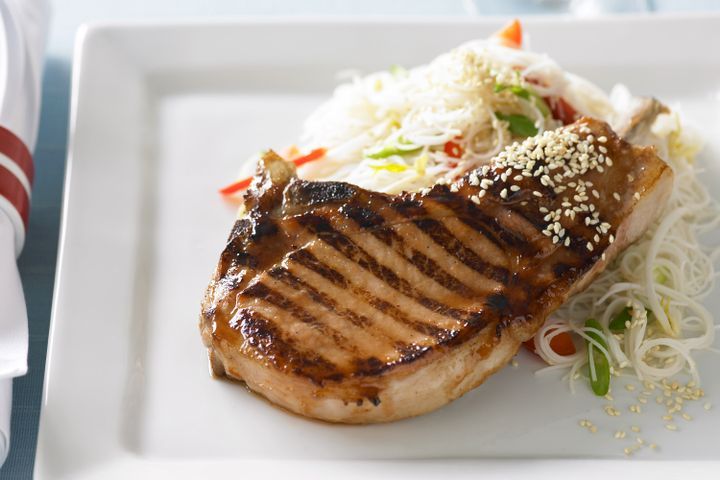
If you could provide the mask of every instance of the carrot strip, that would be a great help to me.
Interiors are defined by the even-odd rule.
[[[561,332],[552,338],[550,342],[550,346],[553,351],[559,355],[565,356],[574,354],[576,351],[570,332]],[[533,337],[529,341],[524,342],[524,346],[533,353],[537,354],[536,346]]]
[[[232,195],[240,191],[247,189],[250,185],[253,177],[247,177],[226,186],[220,189],[219,193],[226,196]],[[291,161],[298,167],[306,163],[320,159],[326,154],[326,148],[318,148],[303,156],[292,159]]]
[[[501,40],[506,46],[519,49],[522,45],[522,26],[518,19],[514,19],[513,21],[494,34],[493,36]]]

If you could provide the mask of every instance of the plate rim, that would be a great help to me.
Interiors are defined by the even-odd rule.
[[[68,261],[66,251],[69,204],[69,193],[72,188],[73,157],[77,147],[78,135],[76,128],[84,67],[83,58],[88,45],[105,32],[124,34],[138,30],[171,29],[191,29],[217,27],[240,28],[247,26],[279,27],[289,25],[308,28],[318,25],[336,25],[362,27],[373,25],[443,26],[476,24],[486,26],[501,24],[509,18],[523,17],[523,23],[530,25],[549,25],[568,22],[589,24],[640,23],[661,25],[665,23],[686,22],[715,23],[720,27],[720,11],[702,13],[645,12],[619,15],[611,14],[592,17],[574,17],[567,15],[524,16],[520,15],[476,16],[444,15],[440,16],[418,15],[383,16],[379,15],[305,15],[209,17],[201,19],[142,20],[118,20],[86,22],[79,27],[73,49],[72,76],[67,148],[56,265],[40,415],[37,437],[38,443],[35,457],[34,474],[37,478],[45,478],[41,469],[47,442],[39,441],[47,436],[47,410],[52,363],[55,356],[55,331],[64,320],[58,320],[58,311],[62,290],[62,273]],[[623,460],[603,459],[574,460],[559,458],[536,460],[509,457],[500,459],[408,461],[356,461],[312,460],[308,461],[280,460],[277,472],[292,472],[304,478],[309,472],[300,466],[313,468],[322,463],[324,467],[354,465],[356,469],[352,476],[367,476],[367,471],[385,463],[400,465],[411,463],[421,463],[430,467],[426,473],[431,473],[434,464],[446,469],[448,465],[464,464],[472,467],[471,475],[475,467],[500,466],[482,474],[490,474],[489,478],[506,478],[510,462],[520,464],[520,470],[513,469],[517,474],[530,464],[534,475],[540,478],[553,478],[561,464],[567,473],[578,471],[588,477],[588,466],[603,463],[603,479],[610,471],[628,475],[631,470],[645,474],[653,473],[665,478],[671,475],[708,472],[720,469],[720,461],[646,460],[627,462]],[[120,461],[128,462],[115,473],[122,474],[129,465],[132,469],[144,464],[161,475],[170,472],[164,463],[121,452]],[[271,460],[263,461],[251,460],[229,462],[213,461],[214,464],[254,464],[265,469]],[[588,478],[599,478],[593,471]],[[412,472],[396,472],[397,476]],[[411,474],[417,478],[417,471]]]

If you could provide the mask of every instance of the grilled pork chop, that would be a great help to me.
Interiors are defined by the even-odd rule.
[[[390,421],[431,411],[472,390],[511,359],[522,342],[532,337],[548,316],[571,295],[582,290],[622,250],[641,235],[663,207],[671,190],[672,171],[649,147],[634,147],[617,137],[605,123],[586,119],[506,148],[489,166],[470,172],[453,184],[439,184],[424,192],[389,195],[368,191],[347,183],[298,180],[292,166],[270,151],[262,158],[252,187],[245,196],[247,215],[235,223],[204,299],[200,327],[214,373],[244,381],[248,387],[293,412],[333,422],[362,423]]]

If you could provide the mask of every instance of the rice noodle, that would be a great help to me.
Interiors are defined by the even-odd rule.
[[[505,47],[491,41],[478,40],[461,46],[437,58],[430,63],[407,71],[377,72],[362,77],[356,75],[351,82],[340,85],[329,100],[318,108],[306,121],[301,149],[306,150],[322,147],[328,149],[327,161],[304,164],[299,171],[300,176],[311,179],[347,181],[369,189],[391,193],[418,190],[432,185],[440,178],[453,179],[472,168],[485,164],[514,140],[506,122],[498,119],[495,112],[523,115],[532,121],[539,132],[558,127],[559,123],[540,109],[536,97],[528,99],[508,91],[500,92],[494,91],[497,85],[515,85],[543,97],[569,95],[593,99],[589,102],[576,101],[580,113],[603,117],[610,108],[609,99],[598,89],[587,82],[575,81],[546,55]],[[398,166],[392,172],[377,167],[384,162],[366,156],[369,149],[395,142],[401,139],[421,148],[415,152],[392,156],[388,161]],[[454,142],[462,148],[461,158],[450,157],[443,148],[447,142]],[[426,169],[414,168],[419,156],[426,156]],[[589,92],[584,97],[576,94],[579,90]]]
[[[534,101],[494,89],[499,84],[511,84],[526,88],[543,97],[554,96],[563,98],[581,114],[597,117],[617,125],[637,101],[624,87],[617,87],[609,97],[590,81],[564,71],[548,56],[504,47],[489,41],[473,41],[437,58],[430,63],[407,71],[377,72],[364,76],[354,73],[350,82],[340,85],[331,97],[307,119],[300,149],[327,148],[326,159],[301,166],[299,173],[303,178],[347,181],[369,189],[391,193],[419,190],[443,179],[453,179],[468,170],[486,163],[514,139],[506,122],[500,121],[494,112],[522,114],[533,120],[539,132],[559,126],[551,116],[545,116]],[[542,371],[567,368],[571,391],[587,360],[586,342],[594,344],[594,355],[605,355],[615,376],[629,375],[655,383],[685,371],[699,384],[699,376],[693,356],[697,351],[711,349],[716,329],[712,316],[699,302],[713,289],[717,274],[714,265],[720,254],[720,248],[704,248],[697,237],[720,226],[720,209],[700,181],[693,159],[701,144],[695,135],[683,126],[677,113],[659,114],[646,139],[671,166],[676,176],[668,206],[660,221],[615,260],[585,291],[573,297],[547,321],[534,338],[537,352],[551,367]],[[368,157],[367,150],[400,141],[415,145],[418,149],[379,160]],[[578,351],[565,357],[554,352],[549,344],[554,337],[568,331],[575,337]],[[607,326],[626,307],[631,307],[632,319],[624,333],[611,333]],[[587,318],[596,318],[604,330],[596,333],[606,341],[607,349],[591,338],[585,325]],[[462,147],[462,158],[450,157],[443,148],[450,140]]]
[[[641,239],[620,255],[593,283],[587,290],[575,296],[553,315],[552,322],[541,329],[534,339],[539,353],[550,365],[564,366],[574,373],[587,364],[586,348],[582,347],[573,355],[565,357],[555,354],[550,347],[551,336],[547,335],[549,327],[559,331],[577,331],[588,318],[596,318],[603,327],[602,335],[608,346],[608,358],[616,375],[632,375],[643,381],[659,382],[682,373],[690,375],[696,384],[700,385],[700,376],[693,356],[696,351],[712,349],[716,328],[712,314],[699,302],[713,290],[717,273],[714,266],[720,249],[703,247],[698,238],[701,234],[716,229],[720,221],[720,208],[701,183],[693,159],[697,146],[682,143],[696,140],[690,135],[685,136],[680,127],[667,131],[656,126],[668,120],[660,115],[647,141],[657,146],[675,172],[675,182],[667,208],[660,221],[648,230]],[[610,333],[609,324],[626,307],[631,307],[632,317],[628,328],[622,333]]]

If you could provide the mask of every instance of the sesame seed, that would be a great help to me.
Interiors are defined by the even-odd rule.
[[[511,362],[512,367],[516,368],[520,365],[519,364],[517,360],[513,358]]]
[[[688,421],[691,421],[692,419],[692,417],[687,413],[683,413],[682,416],[682,418]]]
[[[633,196],[636,200],[640,200],[640,198],[641,198],[639,193],[637,192],[635,192]]]
[[[605,136],[601,136],[597,138],[597,141],[601,143],[606,143],[607,141],[607,137]]]
[[[452,185],[451,183],[450,190],[452,192],[458,192],[458,185],[454,183]]]
[[[620,195],[616,192],[613,193],[613,197],[614,197],[616,201],[620,201],[621,199]]]
[[[706,402],[703,407],[706,411],[709,411],[712,407],[712,406],[710,402]]]
[[[677,425],[673,424],[667,424],[666,423],[665,428],[672,431],[677,431],[678,429]]]
[[[506,188],[503,188],[500,193],[500,197],[504,199],[506,199],[508,195],[507,190]]]
[[[480,203],[479,197],[476,195],[474,195],[470,198],[473,203],[478,204]]]
[[[519,174],[517,176],[516,174],[513,178],[514,181],[518,181],[518,182],[523,180],[523,176]]]
[[[516,192],[520,190],[520,187],[517,185],[511,185],[510,188],[511,191]]]
[[[594,248],[591,242],[588,242],[586,246],[588,251],[593,251]]]
[[[538,197],[542,197],[542,194],[538,191],[534,191],[532,192],[534,196]]]
[[[480,190],[478,194],[478,197],[481,198],[486,195],[486,190]]]
[[[640,427],[636,426],[631,426],[631,430],[636,433],[639,433],[640,431]]]

